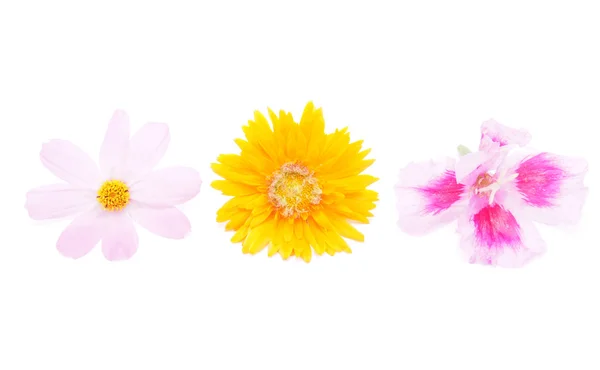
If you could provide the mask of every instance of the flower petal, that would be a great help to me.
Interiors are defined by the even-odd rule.
[[[183,239],[191,230],[191,225],[187,217],[181,211],[174,207],[160,208],[147,207],[139,204],[133,204],[128,208],[132,218],[143,227],[154,234],[168,238],[175,239]]]
[[[508,267],[520,267],[545,251],[545,244],[539,235],[532,222],[528,221],[519,213],[508,210],[501,205],[495,203],[491,205],[486,205],[474,212],[470,212],[459,219],[458,230],[461,235],[461,246],[470,263]]]
[[[160,160],[164,155],[167,149],[170,139],[169,129],[167,125],[162,123],[147,123],[133,135],[129,143],[129,153],[127,165],[131,179],[138,179],[148,173]]]
[[[82,257],[91,251],[100,240],[102,236],[104,228],[104,220],[99,209],[97,208],[82,214],[73,220],[65,229],[60,236],[56,245],[59,252],[65,256],[76,259]]]
[[[480,172],[484,172],[488,170],[490,166],[489,165],[490,159],[494,156],[490,153],[482,151],[472,152],[460,157],[454,167],[455,174],[457,182],[461,184],[470,185]]]
[[[95,163],[88,154],[72,143],[68,141],[55,139],[43,144],[40,154],[40,158],[42,162],[54,175],[75,186],[91,188],[95,190],[100,185],[101,181],[99,170]]]
[[[109,123],[100,152],[99,163],[103,176],[109,178],[122,176],[122,174],[116,172],[125,162],[129,143],[130,129],[129,119],[126,113],[121,110],[116,110]]]
[[[485,150],[491,147],[495,143],[499,144],[499,146],[503,146],[513,144],[520,146],[526,146],[531,140],[531,135],[525,130],[514,129],[503,125],[493,120],[489,120],[482,123],[481,128],[481,140],[479,150]]]
[[[132,220],[126,212],[119,212],[112,214],[106,214],[105,219],[106,228],[102,240],[102,251],[106,259],[111,261],[126,260],[130,258],[136,253],[138,246],[138,236]]]
[[[400,179],[395,188],[397,197],[397,209],[400,215],[398,225],[405,232],[414,235],[421,235],[429,232],[456,219],[464,206],[463,200],[465,193],[465,186],[457,183],[454,172],[454,160],[449,158],[444,162],[411,163],[400,172]]]
[[[96,204],[94,191],[87,189],[76,188],[69,184],[55,184],[40,187],[30,190],[26,195],[26,202],[25,206],[31,218],[35,220],[51,219],[69,216],[91,209]]]
[[[522,197],[522,201],[528,206],[528,211],[534,220],[552,225],[565,224],[575,224],[580,218],[583,205],[587,195],[587,189],[584,185],[583,181],[588,168],[586,161],[582,159],[566,157],[544,152],[539,154],[526,156],[517,164],[514,170],[518,175],[515,181],[515,186]]]
[[[194,169],[186,167],[169,167],[152,172],[139,181],[131,185],[130,190],[131,198],[147,205],[158,206],[170,206],[185,203],[194,197],[199,193],[201,185],[201,181],[199,173]]]

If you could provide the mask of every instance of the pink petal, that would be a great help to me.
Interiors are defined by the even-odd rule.
[[[191,226],[189,220],[181,211],[174,207],[160,208],[156,208],[144,206],[137,204],[132,204],[128,209],[133,220],[149,231],[157,235],[173,239],[183,239],[191,230]]]
[[[130,172],[130,179],[135,180],[140,178],[148,173],[160,160],[164,155],[167,149],[170,139],[169,129],[167,125],[162,123],[148,123],[133,135],[130,141],[129,146],[128,168]]]
[[[61,234],[57,242],[57,248],[62,255],[76,259],[82,257],[91,251],[100,240],[104,229],[104,221],[98,208],[78,216],[72,221]]]
[[[508,267],[520,267],[545,251],[545,244],[539,235],[532,222],[517,213],[509,211],[497,203],[490,205],[486,205],[474,212],[461,217],[459,221],[459,232],[461,236],[461,246],[470,263]]]
[[[71,142],[64,140],[52,140],[47,143],[43,144],[40,154],[40,158],[42,162],[54,175],[75,186],[91,188],[95,190],[101,183],[101,178],[98,168],[92,159],[82,150]]]
[[[472,152],[460,157],[454,167],[457,182],[461,184],[470,185],[479,174],[488,170],[490,166],[488,165],[493,155],[487,152],[479,151],[477,152]]]
[[[93,208],[96,204],[94,191],[87,189],[76,188],[69,184],[55,184],[40,187],[30,190],[26,195],[26,202],[25,206],[31,218],[37,220],[59,218],[73,215]]]
[[[132,220],[126,212],[120,212],[106,215],[106,229],[102,241],[102,251],[106,259],[111,261],[126,260],[130,258],[136,253],[138,246],[138,236]]]
[[[395,187],[397,198],[397,209],[399,213],[398,226],[407,233],[413,235],[421,235],[429,232],[456,219],[464,206],[465,186],[456,182],[454,171],[454,160],[449,158],[444,162],[437,162],[411,163],[400,172],[400,180]]]
[[[116,110],[109,123],[100,152],[99,162],[101,171],[104,176],[109,178],[114,177],[120,177],[124,174],[118,173],[119,167],[125,164],[129,143],[130,129],[129,120],[127,114],[121,110]]]
[[[518,175],[515,181],[516,188],[521,195],[523,201],[529,208],[529,212],[534,220],[552,225],[565,224],[574,224],[580,219],[582,210],[587,194],[587,189],[584,185],[584,178],[588,168],[586,160],[561,156],[548,153],[541,153],[536,155],[523,158],[517,165],[515,171]]]
[[[201,182],[200,175],[196,170],[186,167],[169,167],[152,172],[130,187],[131,198],[147,205],[156,206],[170,206],[184,203],[196,196],[200,192]]]
[[[481,137],[480,150],[485,150],[489,148],[492,142],[503,146],[513,144],[520,146],[526,146],[531,140],[531,135],[525,130],[514,129],[500,124],[494,120],[489,120],[481,124]],[[487,138],[491,139],[491,142],[486,139]]]

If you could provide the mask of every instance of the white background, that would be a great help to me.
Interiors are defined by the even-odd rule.
[[[600,369],[600,244],[598,236],[598,180],[600,105],[600,12],[593,1],[399,2],[246,2],[2,1],[0,7],[1,224],[0,265],[0,369],[347,369]],[[218,154],[235,151],[233,142],[255,109],[287,109],[298,118],[309,99],[323,107],[328,130],[349,125],[353,140],[364,139],[377,161],[368,172],[382,179],[374,185],[381,198],[371,224],[362,226],[367,242],[353,246],[354,254],[316,258],[310,263],[244,255],[215,220],[215,211],[227,199],[208,186],[215,177],[209,166]],[[454,153],[457,144],[477,147],[480,123],[490,118],[532,132],[532,146],[555,153],[588,157],[590,194],[580,226],[568,231],[540,226],[549,253],[521,270],[471,266],[460,259],[453,225],[424,238],[413,238],[396,231],[393,187],[399,169],[411,161]],[[184,241],[163,240],[140,229],[140,247],[133,259],[123,263],[106,262],[98,248],[77,262],[60,256],[54,245],[67,221],[30,222],[23,207],[27,189],[56,181],[37,159],[42,142],[54,138],[73,140],[96,158],[108,120],[116,107],[127,110],[136,129],[148,121],[169,122],[173,141],[161,165],[179,164],[197,167],[205,180],[200,195],[183,208],[193,223],[193,233]]]

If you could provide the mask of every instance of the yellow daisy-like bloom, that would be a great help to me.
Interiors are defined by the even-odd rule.
[[[324,121],[321,108],[316,109],[312,103],[308,103],[298,124],[289,113],[280,110],[279,117],[269,109],[272,126],[260,112],[255,112],[254,117],[243,129],[247,140],[235,139],[242,153],[220,155],[212,166],[213,171],[224,179],[212,182],[212,187],[231,197],[217,213],[217,222],[227,222],[225,229],[235,231],[232,242],[242,244],[243,253],[256,254],[268,246],[268,255],[280,254],[284,260],[291,256],[298,256],[308,263],[311,259],[313,249],[319,255],[326,253],[333,255],[337,252],[352,252],[344,237],[363,242],[364,236],[348,222],[368,223],[379,195],[374,191],[366,188],[378,179],[361,173],[373,163],[374,159],[365,159],[371,149],[362,150],[362,140],[351,143],[347,127],[327,135],[324,130]]]

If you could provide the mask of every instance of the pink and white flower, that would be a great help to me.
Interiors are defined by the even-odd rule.
[[[451,158],[438,162],[411,163],[400,172],[400,179],[396,186],[397,206],[400,216],[397,224],[405,232],[412,235],[423,235],[453,221],[458,220],[458,232],[461,236],[461,247],[470,263],[508,267],[519,267],[545,251],[545,244],[535,228],[534,221],[551,225],[574,224],[579,220],[587,192],[583,182],[587,169],[587,162],[582,159],[566,157],[544,152],[538,153],[526,148],[532,137],[526,131],[512,129],[491,120],[482,124],[479,151],[470,153],[460,148],[461,155],[457,161]]]
[[[200,192],[201,180],[197,170],[185,167],[174,167],[152,170],[166,152],[170,140],[169,127],[162,123],[147,123],[130,138],[130,126],[128,117],[125,112],[117,110],[111,118],[100,152],[99,166],[81,149],[69,141],[53,140],[43,144],[40,156],[42,163],[56,176],[66,182],[34,188],[27,193],[25,206],[31,219],[42,220],[76,216],[61,234],[57,242],[58,251],[69,258],[79,258],[91,251],[98,242],[102,241],[102,251],[107,260],[125,260],[133,256],[138,249],[138,237],[133,221],[155,234],[168,238],[180,239],[186,236],[191,228],[188,218],[174,206],[187,202]]]

